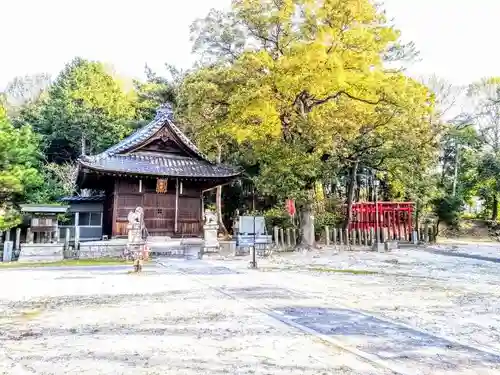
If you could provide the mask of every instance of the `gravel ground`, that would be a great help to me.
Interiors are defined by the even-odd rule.
[[[336,335],[346,343],[396,363],[402,363],[417,373],[438,374],[500,374],[500,268],[500,264],[472,259],[432,254],[419,250],[398,250],[388,253],[358,252],[339,252],[329,248],[318,252],[281,254],[259,261],[260,272],[256,272],[252,279],[260,284],[281,285],[291,291],[303,293],[320,302],[315,305],[302,306],[274,304],[278,310],[293,311],[288,315],[322,333],[326,326],[332,335]],[[248,260],[232,261],[228,260],[210,261],[214,264],[225,264],[237,271],[245,268]],[[234,288],[238,281],[233,275],[233,280],[227,281],[226,286]],[[355,270],[358,274],[343,273],[338,270]],[[448,341],[433,336],[448,337]],[[459,346],[456,341],[471,347]],[[219,287],[224,282],[219,277]],[[410,325],[401,327],[398,323]],[[422,334],[422,330],[431,335]]]
[[[5,270],[0,273],[0,283],[16,287],[2,290],[0,298],[0,373],[62,374],[77,373],[92,374],[367,374],[385,375],[390,373],[303,331],[316,332],[342,345],[376,357],[391,368],[403,369],[404,374],[488,375],[500,374],[500,264],[459,257],[439,255],[417,250],[399,250],[389,253],[357,252],[339,252],[327,247],[320,252],[281,254],[259,260],[259,271],[247,269],[249,258],[213,257],[199,261],[162,260],[163,266],[148,267],[142,275],[128,275],[126,269],[115,267],[71,268],[55,270]]]
[[[374,367],[350,354],[280,322],[195,280],[199,277],[207,277],[212,281],[222,277],[240,277],[246,279],[246,274],[233,272],[221,267],[200,267],[200,263],[174,262],[170,267],[149,267],[140,275],[127,274],[127,270],[119,267],[47,270],[5,270],[0,272],[0,283],[5,286],[0,294],[0,374],[187,374],[191,375],[232,374],[364,374],[385,375],[391,373]],[[274,300],[290,298],[286,294]],[[301,296],[296,303],[304,303]]]

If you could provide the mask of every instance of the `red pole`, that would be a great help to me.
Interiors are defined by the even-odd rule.
[[[400,240],[401,238],[401,219],[400,214],[399,205],[398,203],[396,207],[397,223],[397,227],[398,235],[397,239]]]
[[[413,223],[412,219],[413,215],[413,204],[411,204],[409,208],[409,222],[410,236],[410,240],[412,240],[413,232]]]

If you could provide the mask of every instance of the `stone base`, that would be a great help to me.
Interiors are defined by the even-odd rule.
[[[80,248],[78,254],[78,259],[89,259],[112,258],[116,258],[118,259],[122,257],[126,248],[126,243],[114,243],[111,241],[94,241],[96,242],[84,243],[80,243]]]
[[[397,241],[387,241],[385,244],[385,250],[388,251],[392,250],[400,248],[399,247],[399,242]]]
[[[56,262],[64,260],[64,244],[21,244],[21,250],[18,261],[20,263],[45,262]]]
[[[148,244],[150,251],[150,256],[157,257],[169,257],[174,258],[195,259],[199,259],[201,256],[201,251],[204,243],[202,239],[194,238],[177,239],[177,240],[160,241],[153,238],[152,237],[151,242],[148,238]]]
[[[230,241],[219,241],[220,251],[220,253],[225,254],[232,254],[236,255],[237,248],[236,247],[236,241],[232,241],[228,240]]]
[[[373,251],[382,252],[380,253],[385,252],[385,244],[381,242],[377,243],[375,243],[372,245],[372,249]]]
[[[251,254],[251,248],[249,247],[236,247],[234,251],[234,255],[237,256],[246,256]]]

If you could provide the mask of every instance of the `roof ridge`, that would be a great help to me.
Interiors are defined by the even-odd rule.
[[[164,126],[167,126],[184,145],[197,157],[211,164],[215,164],[208,157],[207,155],[200,151],[196,145],[185,135],[173,121],[173,111],[171,106],[167,104],[166,105],[162,105],[157,109],[155,118],[151,122],[135,131],[124,139],[100,153],[92,156],[82,156],[81,159],[100,159],[118,154],[131,149],[150,138]]]

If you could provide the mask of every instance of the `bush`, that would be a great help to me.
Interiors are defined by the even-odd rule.
[[[338,226],[338,220],[339,218],[337,214],[333,212],[325,212],[321,213],[318,213],[315,217],[315,234],[318,235],[322,235],[325,226],[329,226],[331,228]]]
[[[446,196],[441,198],[438,198],[432,201],[434,208],[434,212],[438,219],[438,223],[443,222],[449,226],[457,228],[459,223],[461,214],[464,208],[463,201],[459,198],[450,196]]]
[[[265,217],[266,226],[267,226],[268,233],[272,233],[274,225],[284,229],[289,228],[293,228],[294,226],[290,217],[287,211],[283,207],[276,206],[264,212],[263,216]]]

